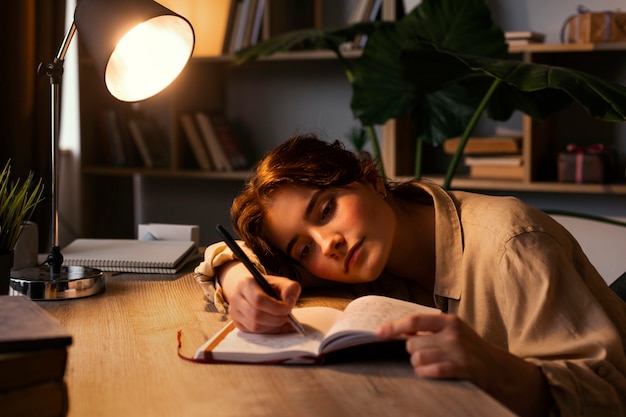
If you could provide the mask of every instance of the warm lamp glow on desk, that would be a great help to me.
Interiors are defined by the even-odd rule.
[[[58,233],[58,162],[60,107],[60,90],[64,59],[71,40],[77,30],[110,94],[120,101],[133,102],[144,100],[160,92],[176,79],[191,57],[195,42],[194,30],[188,20],[151,0],[79,0],[74,16],[74,20],[53,63],[39,66],[38,73],[50,77],[52,101],[52,156],[51,194],[53,199],[52,218],[52,247],[45,266],[38,268],[30,268],[12,272],[9,294],[17,295],[21,294],[37,300],[77,298],[98,294],[104,290],[104,276],[101,270],[79,267],[62,267],[63,257],[60,251]]]

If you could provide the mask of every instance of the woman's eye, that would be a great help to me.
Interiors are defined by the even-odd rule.
[[[328,201],[323,207],[321,215],[321,220],[323,221],[328,220],[331,215],[333,214],[335,207],[336,203],[334,198],[333,198],[329,200]]]
[[[300,260],[306,259],[310,252],[310,243],[303,246],[303,247],[300,251],[300,252],[299,256]]]

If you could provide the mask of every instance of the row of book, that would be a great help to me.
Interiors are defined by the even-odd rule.
[[[382,6],[382,0],[355,0],[348,22],[350,24],[361,22],[373,21],[380,19],[380,15]],[[362,49],[367,41],[367,35],[358,35],[354,40],[351,47],[357,49]]]
[[[222,53],[227,54],[233,53],[245,47],[255,45],[261,38],[261,27],[265,18],[266,10],[266,0],[232,0],[225,31]]]
[[[380,12],[382,4],[382,0],[355,0],[347,23],[352,24],[365,21],[375,21]]]
[[[110,165],[118,167],[132,167],[143,166],[149,168],[163,168],[171,166],[171,150],[166,136],[153,118],[139,114],[127,116],[113,109],[105,109],[101,115],[99,126],[99,132],[101,147],[97,162],[106,165]]]
[[[222,54],[231,54],[243,48],[254,45],[262,39],[267,39],[286,32],[304,28],[316,27],[322,25],[320,13],[315,1],[271,0],[232,0],[225,29]],[[364,21],[372,21],[380,19],[383,0],[354,0],[348,19],[346,23],[351,24]],[[354,40],[353,46],[362,48],[366,41],[366,36],[361,36]]]
[[[537,43],[543,43],[545,39],[545,35],[543,33],[532,31],[506,31],[505,34],[505,39],[509,46],[518,45],[525,45]]]
[[[112,109],[108,109],[103,112],[100,125],[102,149],[101,158],[97,162],[107,165],[121,167],[168,168],[172,166],[172,147],[167,136],[153,117],[137,114],[126,116]],[[199,169],[210,171],[223,171],[228,172],[246,169],[250,164],[233,128],[222,114],[197,111],[192,113],[185,113],[180,116],[181,127]]]
[[[14,296],[2,295],[0,299],[0,413],[3,417],[24,416],[62,416],[68,413],[68,393],[64,378],[67,360],[67,349],[72,342],[72,336],[53,318],[34,302],[24,296]]]
[[[524,176],[524,168],[521,145],[521,135],[496,135],[498,136],[476,137],[470,137],[465,146],[463,153],[463,163],[469,169],[469,178],[501,179],[522,180]],[[444,152],[447,154],[455,154],[461,139],[457,137],[446,140],[443,145]]]
[[[229,172],[243,170],[249,167],[249,161],[233,128],[222,113],[213,112],[197,111],[190,113],[184,113],[180,115],[180,121],[183,132],[188,141],[195,159],[200,169],[207,171],[214,171]]]

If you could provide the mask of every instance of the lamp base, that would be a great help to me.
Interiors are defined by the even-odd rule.
[[[79,266],[63,266],[59,274],[52,275],[48,265],[11,271],[9,295],[24,295],[33,300],[56,300],[82,298],[98,294],[104,291],[104,273],[97,269]]]

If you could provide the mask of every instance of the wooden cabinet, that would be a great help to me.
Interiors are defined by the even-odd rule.
[[[575,104],[565,111],[553,115],[540,123],[525,115],[518,115],[522,132],[522,155],[525,162],[524,177],[520,180],[474,179],[460,173],[452,180],[452,189],[520,191],[559,193],[626,194],[626,180],[624,172],[626,160],[626,126],[622,123],[603,122],[588,116],[580,106]],[[514,57],[530,62],[577,69],[612,80],[621,84],[625,84],[626,43],[607,43],[603,44],[536,44],[512,47],[510,51]],[[570,143],[586,146],[596,142],[611,146],[617,151],[619,157],[617,182],[604,184],[586,184],[562,183],[557,181],[557,155]],[[415,147],[415,139],[411,136],[407,123],[401,120],[393,120],[384,125],[382,147],[384,164],[388,175],[396,180],[413,176]],[[428,162],[439,161],[426,167],[425,176],[442,184],[446,165],[449,159],[439,148],[428,149]]]

